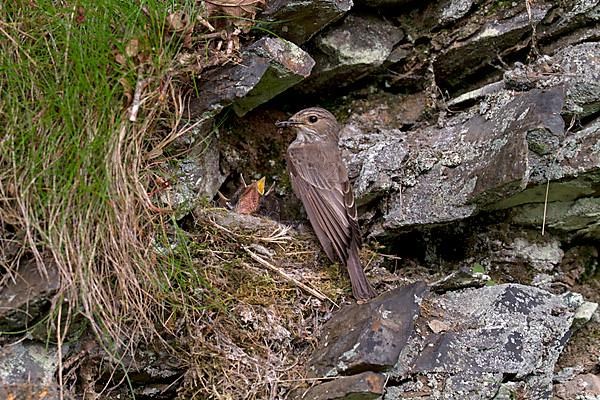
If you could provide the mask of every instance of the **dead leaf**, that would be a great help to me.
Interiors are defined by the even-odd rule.
[[[123,66],[124,65],[126,64],[126,60],[124,55],[121,53],[117,51],[115,51],[114,54],[115,60],[118,64]]]
[[[179,35],[182,37],[182,43],[185,48],[192,48],[192,35],[194,28],[194,23],[190,19],[190,15],[182,11],[178,11],[173,13],[172,13],[167,16],[167,22],[169,27],[169,31]]]
[[[75,18],[75,22],[79,25],[83,24],[85,21],[85,9],[81,6],[80,5],[77,9],[77,14]]]
[[[188,14],[182,11],[178,11],[172,13],[167,16],[167,21],[169,28],[172,32],[182,32],[190,27],[190,19]]]
[[[254,20],[258,9],[265,5],[265,0],[207,0],[205,3],[208,16],[216,16],[220,14],[232,17],[231,23],[243,29],[251,27],[254,23],[250,20]]]
[[[125,48],[125,52],[128,57],[132,58],[138,55],[139,51],[139,40],[137,39],[131,39],[127,44]]]
[[[429,329],[430,328],[431,329],[433,333],[438,333],[448,331],[450,330],[450,328],[447,324],[442,321],[438,320],[432,320],[428,322]]]
[[[124,106],[127,107],[131,104],[133,97],[133,89],[129,82],[126,78],[120,78],[119,82],[123,88],[124,102]]]
[[[197,16],[197,21],[203,26],[207,28],[210,32],[214,32],[216,29],[204,18],[200,15]]]

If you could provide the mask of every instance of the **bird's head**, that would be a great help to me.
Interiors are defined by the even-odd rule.
[[[311,142],[331,140],[337,140],[337,136],[339,131],[339,126],[335,117],[328,111],[322,108],[314,107],[299,111],[286,121],[279,121],[274,124],[278,127],[293,127],[298,135],[297,140],[305,142]]]

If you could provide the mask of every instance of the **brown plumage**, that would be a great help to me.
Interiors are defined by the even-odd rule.
[[[288,120],[276,123],[280,127],[292,127],[297,133],[296,140],[289,145],[287,153],[288,168],[293,189],[302,202],[315,232],[325,252],[331,261],[339,260],[347,266],[352,285],[353,296],[357,299],[367,299],[376,295],[365,275],[357,253],[361,245],[361,238],[354,198],[346,167],[343,162],[338,145],[339,126],[334,116],[323,108],[308,108],[297,113]]]

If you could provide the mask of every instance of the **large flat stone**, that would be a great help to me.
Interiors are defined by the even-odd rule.
[[[343,16],[353,5],[352,0],[321,0],[313,1],[291,0],[277,0],[267,2],[267,7],[260,17],[272,22],[269,28],[281,37],[291,41],[299,45],[308,41],[312,36]]]
[[[564,95],[562,87],[548,90],[536,90],[514,96],[509,94],[486,104],[483,112],[468,116],[459,116],[446,124],[443,128],[433,127],[408,135],[394,130],[380,130],[378,134],[365,133],[351,124],[345,127],[341,133],[343,145],[347,148],[346,159],[351,170],[360,170],[355,184],[358,201],[371,201],[379,196],[386,198],[383,226],[388,230],[417,225],[441,223],[469,217],[480,209],[492,207],[498,202],[523,190],[528,185],[529,167],[527,135],[530,130],[535,129],[560,139],[564,136],[564,123],[560,115]],[[364,141],[371,142],[364,150],[353,145]]]
[[[60,286],[59,273],[57,268],[50,258],[46,259],[46,274],[40,271],[33,260],[22,263],[16,273],[13,280],[9,280],[0,290],[0,331],[9,332],[22,330],[28,328],[46,313],[50,307],[51,299]]]
[[[232,64],[228,67],[214,69],[205,73],[199,82],[198,91],[201,95],[194,99],[191,105],[191,114],[200,115],[205,112],[218,111],[227,106],[232,104],[236,113],[241,116],[260,105],[309,76],[315,62],[307,53],[291,42],[279,38],[263,37],[243,50],[241,63]]]
[[[388,389],[384,399],[403,399],[419,390],[422,396],[431,399],[463,398],[474,399],[493,399],[503,385],[513,396],[518,393],[525,398],[549,399],[552,392],[552,382],[554,366],[569,337],[574,315],[580,301],[577,296],[558,296],[536,288],[513,284],[508,284],[446,293],[441,296],[425,300],[421,306],[425,310],[417,323],[418,332],[404,349],[392,375],[393,379],[400,384]],[[431,329],[431,320],[443,321],[445,329]]]
[[[331,381],[314,386],[301,396],[297,396],[296,400],[304,399],[319,400],[373,400],[379,398],[384,392],[384,384],[386,380],[385,376],[381,374],[372,372],[366,372],[350,376],[337,378]]]
[[[315,92],[327,88],[331,88],[334,82],[336,90],[357,81],[366,75],[380,67],[387,59],[394,47],[404,36],[402,30],[384,19],[372,16],[349,14],[341,23],[315,37],[314,42],[321,52],[313,52],[316,61],[316,65],[311,77],[300,85],[300,89],[304,92]]]
[[[336,313],[324,327],[319,347],[314,352],[311,363],[311,373],[317,376],[324,376],[347,375],[367,371],[382,371],[391,367],[395,364],[402,349],[406,343],[413,330],[414,320],[419,313],[419,303],[426,290],[426,286],[422,283],[416,283],[386,293],[365,304],[353,304]]]

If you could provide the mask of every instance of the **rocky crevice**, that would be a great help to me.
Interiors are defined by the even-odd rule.
[[[282,154],[291,139],[272,125],[300,107],[318,105],[329,107],[344,125],[339,140],[357,196],[364,236],[380,253],[370,258],[368,274],[382,295],[368,303],[347,305],[329,317],[310,361],[303,368],[321,383],[297,390],[296,397],[319,399],[442,399],[571,398],[575,395],[599,396],[598,244],[600,229],[600,1],[588,0],[517,2],[477,0],[416,1],[393,0],[307,1],[269,1],[261,16],[275,35],[256,36],[241,49],[239,62],[211,69],[194,78],[198,94],[186,104],[186,130],[169,151],[187,151],[166,169],[170,184],[161,195],[163,206],[176,208],[176,218],[197,219],[196,207],[200,201],[216,201],[218,189],[228,196],[238,189],[241,174],[249,180],[264,176],[274,184],[263,217],[298,225],[302,213],[288,186]],[[25,265],[21,279],[1,291],[0,296],[10,307],[0,311],[0,328],[18,331],[41,318],[57,283],[50,275],[45,284]],[[52,386],[56,348],[41,349],[33,342],[0,352],[2,362],[15,368],[0,368],[1,380],[11,383],[24,379],[22,363],[30,363],[31,382]],[[149,352],[135,366],[139,394],[148,399],[169,398],[186,367],[166,355]],[[107,356],[93,354],[100,364]],[[293,397],[284,389],[280,398]],[[89,353],[83,344],[76,352]]]

